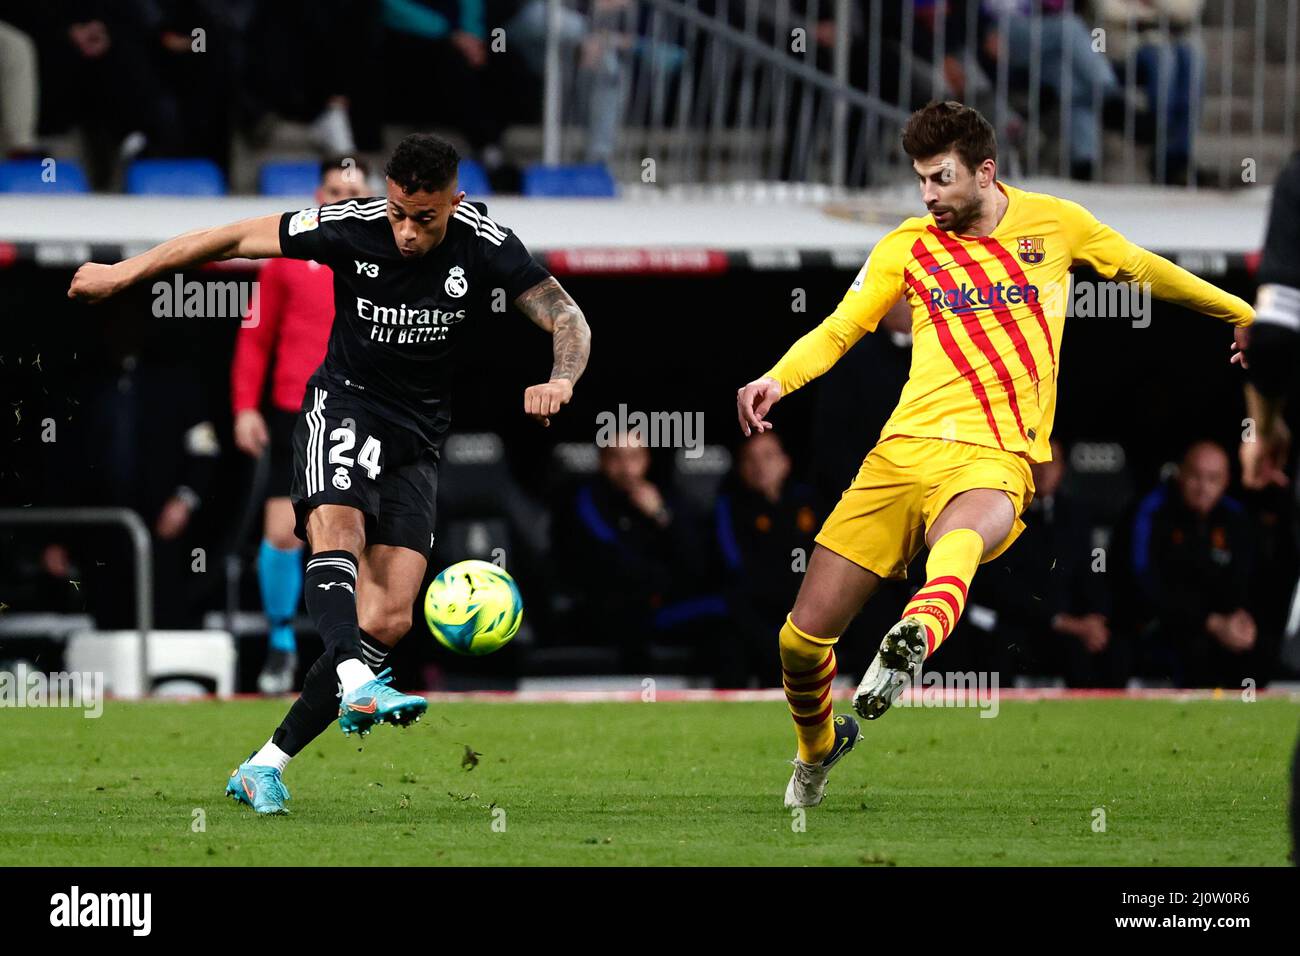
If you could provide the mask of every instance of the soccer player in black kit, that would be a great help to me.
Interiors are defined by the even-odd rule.
[[[311,548],[304,583],[304,599],[326,647],[307,674],[302,692],[271,739],[230,775],[225,792],[261,813],[286,813],[283,768],[337,717],[344,732],[368,733],[377,723],[408,724],[422,716],[428,701],[389,688],[386,672],[375,675],[390,649],[411,628],[411,611],[425,574],[433,537],[437,460],[450,423],[448,400],[451,356],[465,322],[492,320],[487,304],[496,288],[553,338],[554,365],[548,381],[525,389],[523,411],[545,425],[568,401],[589,357],[590,331],[580,308],[510,230],[489,219],[484,206],[467,202],[457,183],[458,155],[450,143],[420,133],[403,139],[386,165],[386,197],[354,200],[190,232],[114,265],[87,263],[78,268],[68,293],[71,298],[96,302],[145,279],[215,260],[285,256],[322,262],[334,272],[335,315],[325,360],[310,379],[295,431],[292,493],[297,533]]]

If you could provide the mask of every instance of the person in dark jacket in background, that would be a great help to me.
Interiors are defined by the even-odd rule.
[[[1175,479],[1148,494],[1139,505],[1133,531],[1132,564],[1139,595],[1139,623],[1143,625],[1138,648],[1146,674],[1171,679],[1178,687],[1237,686],[1247,677],[1264,684],[1268,677],[1267,657],[1250,608],[1254,529],[1241,504],[1225,495],[1231,475],[1227,452],[1211,441],[1198,441],[1187,449]]]
[[[1038,675],[1062,675],[1069,687],[1123,687],[1129,676],[1129,647],[1113,632],[1110,619],[1112,603],[1104,564],[1099,566],[1093,549],[1091,522],[1078,502],[1060,490],[1067,471],[1066,454],[1059,442],[1052,440],[1052,461],[1032,465],[1036,493],[1025,515],[1026,529],[1015,549],[993,568],[991,574],[972,589],[971,605],[985,607],[997,616],[987,621],[1010,650],[1016,671]],[[971,615],[971,624],[980,620],[980,615]]]
[[[556,528],[564,537],[560,549],[568,556],[573,580],[582,582],[584,627],[620,648],[625,669],[644,670],[648,645],[656,639],[693,632],[700,621],[719,614],[721,601],[700,602],[700,583],[706,579],[707,563],[699,534],[680,502],[650,479],[651,452],[635,433],[620,435],[613,444],[599,449],[599,473],[576,489],[571,515]]]
[[[726,594],[730,626],[726,634],[724,686],[743,687],[756,677],[760,687],[778,687],[782,682],[779,656],[772,652],[770,634],[780,626],[797,592],[820,519],[815,509],[813,488],[790,480],[792,461],[774,432],[755,433],[738,448],[736,466],[715,503],[714,532],[727,577]]]

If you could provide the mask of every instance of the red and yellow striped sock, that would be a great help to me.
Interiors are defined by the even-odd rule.
[[[942,536],[932,549],[926,563],[927,581],[906,606],[901,617],[916,617],[924,626],[927,637],[927,656],[933,653],[951,633],[964,609],[969,585],[984,553],[984,541],[977,531],[969,529],[956,529]]]
[[[783,685],[797,734],[799,759],[807,763],[818,763],[828,755],[834,744],[832,682],[836,674],[836,657],[832,646],[837,639],[816,638],[800,630],[788,614],[779,636],[780,654],[783,672]]]

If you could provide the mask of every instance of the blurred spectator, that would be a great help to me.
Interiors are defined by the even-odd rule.
[[[1163,177],[1153,150],[1151,175],[1155,181],[1181,185],[1188,184],[1192,132],[1199,124],[1199,114],[1193,107],[1201,102],[1205,67],[1202,52],[1187,35],[1187,28],[1202,17],[1203,0],[1098,0],[1099,17],[1108,37],[1106,51],[1119,69],[1133,56],[1136,69],[1134,81],[1144,87],[1149,115],[1139,121],[1138,133],[1155,143],[1155,118],[1163,113],[1166,126]],[[1167,26],[1170,33],[1161,32],[1161,25]]]
[[[482,164],[496,189],[501,189],[506,157],[500,144],[504,128],[503,113],[493,102],[488,75],[489,50],[486,41],[486,0],[382,0],[379,11],[383,28],[381,59],[372,65],[372,83],[368,92],[375,101],[357,112],[375,109],[374,119],[455,129],[467,139],[474,158]]]
[[[1187,449],[1174,480],[1152,491],[1138,506],[1132,545],[1132,562],[1141,601],[1138,655],[1145,674],[1171,679],[1177,687],[1238,686],[1245,677],[1262,683],[1269,677],[1254,616],[1249,609],[1254,529],[1240,504],[1225,495],[1230,477],[1229,455],[1217,444],[1201,440]]]
[[[1075,500],[1061,490],[1066,473],[1066,455],[1059,442],[1051,441],[1052,461],[1031,465],[1036,493],[1024,517],[1026,528],[1013,548],[972,587],[971,603],[991,610],[996,617],[985,619],[1001,641],[1019,653],[1019,660],[1010,665],[1017,671],[1037,676],[1062,675],[1069,687],[1124,687],[1129,675],[1129,650],[1110,627],[1111,601],[1105,569],[1096,570],[1089,517]],[[968,615],[972,624],[980,620],[980,615]]]
[[[556,536],[571,568],[568,579],[578,583],[580,604],[578,616],[587,631],[619,645],[625,669],[644,670],[648,646],[656,640],[695,633],[702,621],[721,612],[721,601],[698,602],[707,573],[707,561],[699,535],[678,501],[649,478],[650,452],[634,435],[621,435],[617,444],[599,449],[599,474],[578,487],[569,512],[556,521]],[[707,655],[717,650],[715,645],[697,648]]]
[[[997,59],[1004,38],[1009,68],[1027,74],[1036,59],[1043,86],[1061,98],[1066,88],[1068,71],[1069,102],[1062,102],[1059,107],[1068,113],[1070,175],[1077,179],[1092,179],[1101,154],[1101,144],[1098,134],[1098,107],[1107,110],[1106,101],[1122,101],[1123,91],[1109,62],[1103,54],[1093,51],[1091,29],[1077,13],[1064,11],[1064,0],[984,0],[984,10],[997,21],[982,41],[987,55]],[[1002,29],[1006,31],[1005,38],[999,36]]]
[[[723,687],[746,687],[755,676],[760,687],[775,687],[781,684],[780,662],[773,640],[796,596],[819,523],[811,487],[790,480],[792,463],[779,438],[771,431],[754,434],[738,448],[735,467],[717,498],[714,513],[714,530],[727,577],[726,592],[730,628],[725,634],[724,666],[719,678]]]
[[[573,95],[578,102],[577,113],[584,118],[586,133],[583,162],[606,164],[610,161],[625,110],[629,74],[633,57],[645,60],[659,82],[668,82],[680,70],[685,54],[680,47],[666,43],[654,44],[638,34],[638,9],[632,0],[591,0],[589,14],[567,6],[560,9],[558,37],[562,62],[577,61],[578,67]],[[547,34],[548,0],[510,0],[503,14],[511,50],[519,54],[535,81],[544,77]]]
[[[246,80],[246,120],[257,138],[264,136],[273,114],[292,121],[309,123],[318,148],[330,153],[351,153],[356,149],[350,112],[355,98],[365,82],[365,74],[377,55],[382,31],[379,14],[379,0],[276,0],[272,3],[258,3],[246,28],[242,70]]]
[[[969,78],[963,56],[968,44],[977,44],[988,26],[987,18],[979,17],[976,36],[968,38],[968,4],[978,5],[979,0],[914,0],[911,22],[907,22],[907,9],[901,3],[878,0],[848,5],[848,85],[910,111],[934,99],[957,98],[991,112],[991,104],[983,96],[993,88],[977,67]],[[793,0],[788,9],[768,6],[758,12],[760,32],[783,46],[790,41],[778,35],[793,28],[805,29],[811,16],[817,15],[807,39],[807,55],[792,50],[795,59],[810,59],[824,74],[831,74],[839,31],[834,6],[810,0]],[[809,130],[795,122],[791,127],[783,165],[783,177],[798,180],[810,175]],[[853,109],[849,113],[848,140],[855,143],[864,134],[862,110]],[[816,106],[815,116],[825,107],[826,94],[818,89],[808,92]],[[748,29],[747,16],[732,9],[732,26]],[[797,88],[791,102],[798,103],[805,93]],[[934,66],[940,50],[944,53],[938,69]],[[867,185],[855,178],[849,185]]]
[[[24,11],[29,31],[37,41],[40,57],[41,133],[59,133],[74,125],[86,133],[93,181],[99,189],[108,184],[120,164],[138,156],[203,156],[227,166],[235,99],[233,31],[228,16],[231,7],[216,0],[75,0]]]
[[[35,44],[27,34],[8,22],[0,21],[0,154],[25,154],[35,149],[38,112],[37,57]]]

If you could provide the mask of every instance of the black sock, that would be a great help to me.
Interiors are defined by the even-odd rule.
[[[327,729],[338,716],[339,683],[330,654],[326,652],[319,657],[306,674],[302,691],[273,735],[272,742],[291,757],[296,755],[308,744]],[[390,649],[362,630],[360,636],[362,659],[378,673]]]
[[[329,658],[331,667],[336,667],[344,660],[361,658],[356,606],[357,560],[351,553],[343,550],[316,552],[307,562],[304,583],[304,597],[306,606],[325,645],[325,655]]]

